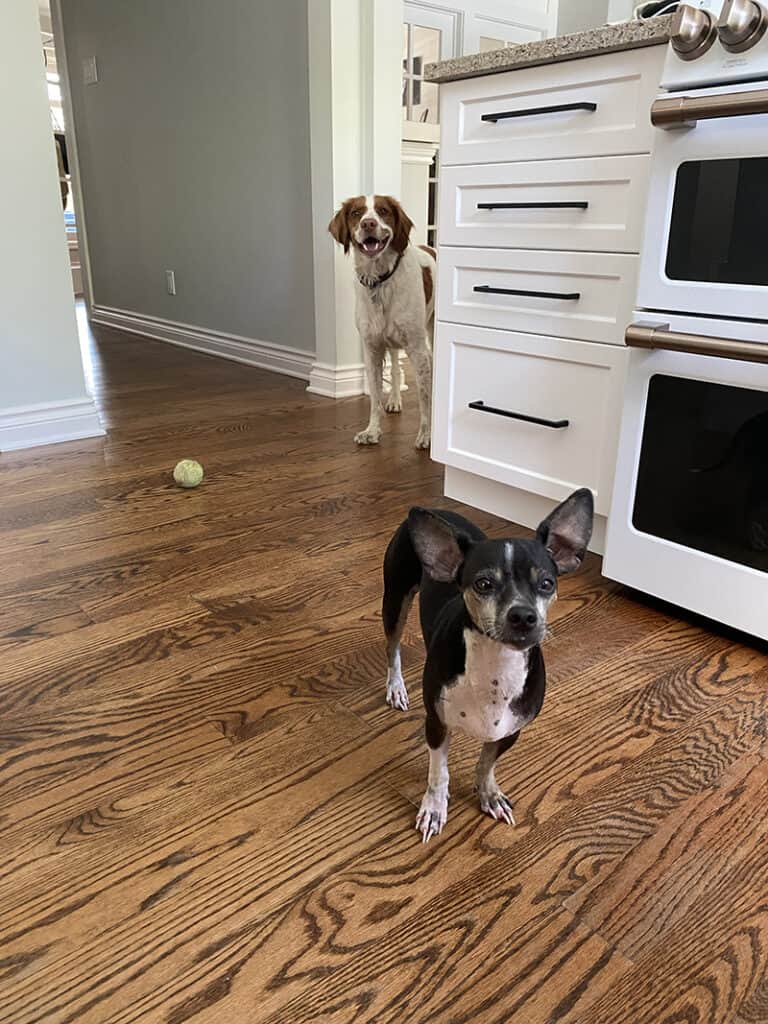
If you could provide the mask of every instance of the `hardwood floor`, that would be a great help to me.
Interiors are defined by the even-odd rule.
[[[386,541],[411,503],[441,503],[441,469],[410,447],[417,428],[412,390],[402,417],[390,417],[380,448],[357,450],[350,439],[363,420],[365,400],[330,401],[306,395],[303,383],[103,329],[93,347],[93,381],[109,437],[0,456],[0,1021],[4,1024],[246,1024],[474,1022],[481,1024],[766,1024],[768,1013],[768,664],[765,651],[632,596],[600,576],[598,559],[563,583],[546,652],[550,683],[543,714],[500,763],[499,778],[515,802],[515,829],[482,817],[470,791],[476,746],[458,741],[451,756],[453,802],[445,834],[423,847],[412,825],[426,775],[419,690],[422,651],[414,613],[404,653],[413,710],[404,716],[384,706],[384,663],[379,623],[380,565]],[[200,459],[208,475],[199,491],[179,491],[169,474],[184,455]],[[504,523],[470,512],[482,527],[503,535]]]

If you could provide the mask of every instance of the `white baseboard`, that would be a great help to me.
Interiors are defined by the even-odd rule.
[[[0,413],[0,451],[7,451],[85,438],[102,436],[106,433],[101,425],[96,407],[92,398],[40,404],[13,408]]]
[[[105,306],[93,305],[90,318],[94,323],[163,341],[207,354],[239,362],[259,368],[306,380],[309,378],[315,355],[298,349],[225,333]]]
[[[311,368],[307,390],[310,393],[336,399],[361,395],[365,393],[365,373],[363,364],[352,364],[337,366],[320,362],[314,362]]]
[[[364,364],[351,364],[336,366],[327,363],[315,362],[312,367],[307,392],[336,399],[369,394]],[[387,356],[383,372],[384,392],[389,392],[391,384],[391,367]],[[399,359],[401,366],[401,391],[408,391],[403,365],[406,356],[401,352]]]

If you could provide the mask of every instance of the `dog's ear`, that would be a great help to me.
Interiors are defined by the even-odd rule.
[[[555,564],[560,575],[575,571],[581,565],[592,534],[594,511],[594,502],[592,493],[589,489],[584,488],[576,491],[556,508],[537,528],[537,540],[544,545]]]
[[[424,568],[433,579],[440,582],[451,582],[456,580],[471,543],[470,538],[455,529],[438,515],[425,509],[416,507],[411,509],[408,516],[408,526],[413,545]]]
[[[399,253],[403,253],[407,247],[409,240],[410,233],[414,226],[413,223],[401,206],[398,200],[390,196],[386,196],[386,201],[390,205],[393,215],[394,222],[393,227],[392,247]]]
[[[351,240],[351,236],[348,221],[348,210],[346,201],[335,214],[328,226],[329,231],[333,237],[343,248],[346,255],[349,251]]]

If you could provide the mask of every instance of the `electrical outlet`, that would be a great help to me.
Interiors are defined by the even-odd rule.
[[[98,83],[98,70],[95,56],[90,56],[82,59],[83,82],[87,85]]]
[[[166,285],[168,294],[174,296],[176,295],[176,291],[175,272],[172,270],[166,270]]]

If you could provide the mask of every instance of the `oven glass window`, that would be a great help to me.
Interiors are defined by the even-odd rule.
[[[657,374],[650,379],[632,523],[641,532],[768,572],[768,393],[760,391]]]
[[[678,169],[672,210],[666,268],[667,277],[672,280],[765,286],[768,282],[768,157],[685,162]]]

